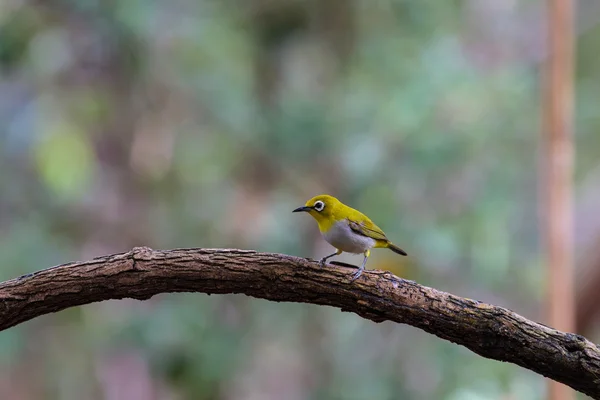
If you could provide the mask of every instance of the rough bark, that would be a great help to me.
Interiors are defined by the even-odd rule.
[[[447,340],[464,346],[483,357],[513,363],[565,384],[596,399],[600,399],[600,349],[582,336],[561,332],[532,321],[503,308],[456,296],[401,279],[388,272],[367,270],[359,280],[349,283],[351,272],[348,268],[329,265],[322,269],[316,261],[284,255],[232,249],[180,249],[168,251],[156,251],[143,247],[127,252],[58,266],[0,283],[0,331],[36,317],[71,307],[109,299],[133,298],[143,300],[163,292],[238,293],[274,301],[302,302],[336,307],[376,322],[389,321],[408,324]]]

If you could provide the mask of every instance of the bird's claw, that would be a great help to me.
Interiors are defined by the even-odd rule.
[[[362,274],[364,270],[363,268],[359,268],[359,270],[352,275],[350,282],[353,282],[359,278]]]
[[[323,268],[325,267],[326,260],[325,259],[321,259],[319,262],[320,267]]]

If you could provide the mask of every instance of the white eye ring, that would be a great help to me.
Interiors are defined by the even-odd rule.
[[[316,201],[313,207],[316,211],[320,212],[324,209],[325,205],[324,202],[320,201]]]

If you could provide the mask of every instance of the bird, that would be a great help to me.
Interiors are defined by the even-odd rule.
[[[357,272],[353,275],[351,281],[354,281],[360,277],[364,270],[372,248],[387,248],[400,255],[407,256],[405,251],[391,242],[386,236],[382,229],[375,224],[364,214],[344,204],[332,195],[322,194],[309,199],[304,206],[296,208],[291,212],[307,212],[316,220],[323,238],[338,251],[322,258],[320,262],[322,268],[327,260],[344,252],[364,255],[363,261]]]

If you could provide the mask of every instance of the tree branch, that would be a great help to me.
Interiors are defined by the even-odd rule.
[[[386,271],[367,271],[355,283],[349,283],[350,272],[347,268],[336,266],[321,268],[316,261],[284,255],[232,249],[180,249],[169,251],[156,251],[143,247],[127,252],[58,266],[0,283],[0,331],[36,317],[71,307],[109,299],[133,298],[143,300],[163,292],[240,293],[269,300],[308,303],[333,306],[376,322],[389,321],[408,324],[467,348],[484,357],[513,363],[565,384],[596,399],[600,399],[600,349],[582,336],[561,332],[534,322],[503,308],[456,296],[398,278]]]

